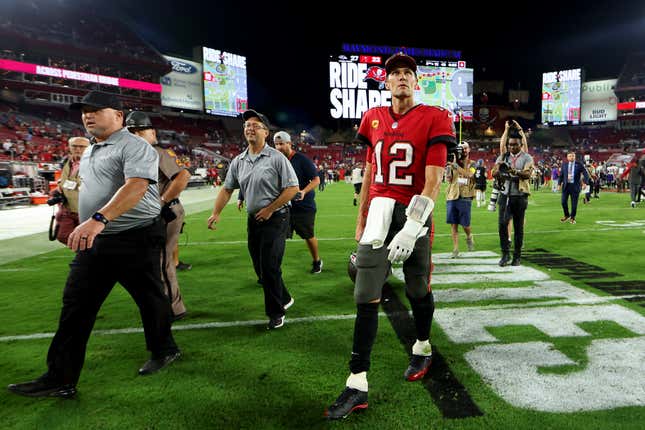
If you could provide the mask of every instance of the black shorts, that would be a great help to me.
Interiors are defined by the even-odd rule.
[[[316,211],[310,211],[298,212],[292,211],[291,214],[290,229],[289,238],[293,237],[294,230],[302,239],[306,240],[314,237],[314,226]]]
[[[355,192],[355,194],[360,194],[362,186],[362,183],[356,183],[354,184],[353,184]]]
[[[481,182],[483,183],[476,183],[475,185],[475,189],[478,190],[485,191],[487,186],[487,183],[485,182]]]

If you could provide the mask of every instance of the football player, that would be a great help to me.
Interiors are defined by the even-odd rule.
[[[453,117],[446,109],[415,103],[413,95],[418,82],[416,73],[417,65],[413,58],[403,53],[397,53],[386,60],[386,86],[392,95],[392,107],[374,107],[364,114],[356,138],[368,147],[356,229],[356,239],[359,243],[356,262],[357,269],[354,295],[357,306],[349,376],[341,394],[324,414],[330,419],[344,418],[354,410],[368,408],[368,391],[367,372],[370,367],[370,357],[378,326],[378,308],[384,283],[391,263],[403,263],[407,297],[411,304],[417,335],[409,364],[403,375],[407,381],[420,380],[427,372],[432,360],[432,353],[429,337],[434,308],[433,296],[429,285],[430,267],[430,228],[432,224],[431,214],[439,192],[448,150],[456,147]]]

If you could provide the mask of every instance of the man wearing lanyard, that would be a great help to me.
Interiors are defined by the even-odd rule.
[[[289,160],[278,151],[265,144],[270,132],[268,118],[252,109],[242,114],[244,122],[244,136],[248,143],[247,149],[233,159],[226,176],[225,182],[216,199],[212,215],[208,218],[207,225],[209,229],[215,230],[222,211],[230,199],[234,190],[239,188],[244,195],[248,216],[247,226],[248,236],[247,243],[256,273],[264,288],[265,311],[269,319],[267,328],[271,330],[282,327],[284,323],[285,311],[293,304],[293,300],[285,286],[282,277],[281,264],[284,253],[286,239],[290,226],[290,212],[288,204],[299,190],[298,178]]]
[[[589,184],[589,175],[583,164],[577,161],[575,152],[571,151],[567,155],[567,161],[563,163],[559,181],[559,187],[562,191],[561,203],[563,210],[563,216],[560,220],[562,223],[568,221],[572,224],[576,224],[576,218],[578,199],[581,189],[582,177],[584,177],[584,183]],[[569,211],[568,202],[570,196],[571,200],[571,211]]]
[[[498,264],[505,267],[510,263],[514,266],[519,266],[520,264],[523,241],[524,217],[530,193],[529,179],[533,169],[533,160],[531,156],[520,149],[520,135],[511,135],[508,140],[509,153],[501,154],[492,170],[492,175],[504,181],[504,190],[500,192],[498,200],[499,205],[498,226],[502,257]],[[514,253],[512,263],[510,258],[508,225],[511,218],[513,222],[514,236]],[[505,165],[506,169],[502,169],[501,165]]]

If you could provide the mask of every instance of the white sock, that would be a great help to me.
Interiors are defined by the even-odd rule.
[[[432,355],[432,351],[431,346],[429,340],[423,341],[416,340],[416,341],[412,348],[412,353],[415,355],[428,356]]]
[[[346,386],[350,388],[356,389],[360,391],[367,392],[368,390],[368,382],[366,376],[366,371],[357,374],[351,373],[346,382]]]

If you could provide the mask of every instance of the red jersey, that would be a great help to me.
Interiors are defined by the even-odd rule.
[[[434,151],[445,151],[443,145],[450,149],[456,145],[454,124],[452,116],[448,110],[438,107],[418,104],[403,115],[395,115],[391,107],[376,107],[368,110],[363,116],[356,140],[368,145],[366,161],[372,164],[369,200],[376,196],[392,198],[407,206],[413,196],[422,192],[425,184],[425,169],[427,165],[435,165],[430,162]]]

